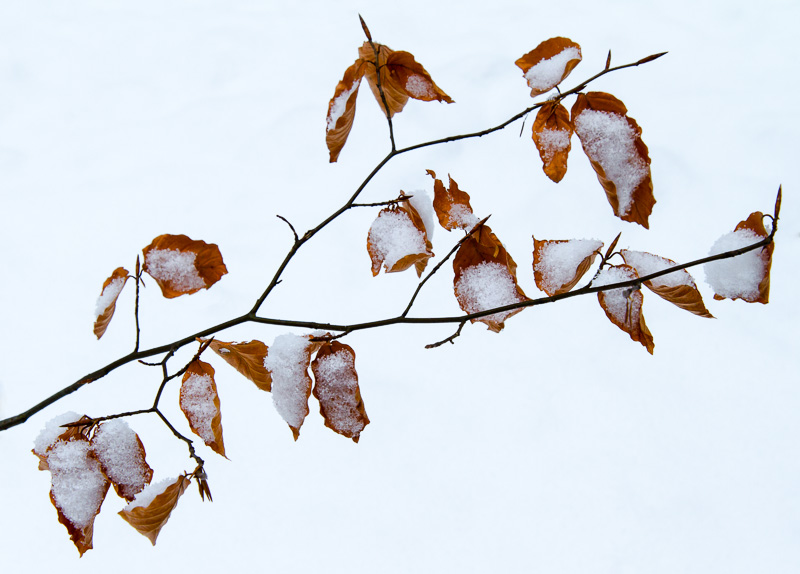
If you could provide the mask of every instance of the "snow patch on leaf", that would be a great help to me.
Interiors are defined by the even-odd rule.
[[[216,395],[211,377],[207,375],[201,375],[193,373],[182,383],[180,398],[180,406],[198,436],[207,444],[214,442],[215,438],[211,420],[218,414],[218,409],[214,402]]]
[[[501,264],[492,262],[483,262],[463,270],[455,286],[456,296],[463,310],[469,314],[523,301],[524,299],[518,292],[516,284],[507,267]],[[490,315],[480,319],[501,323],[516,312],[512,310]]]
[[[286,423],[293,429],[299,429],[308,413],[308,399],[311,389],[311,380],[308,374],[311,344],[307,337],[290,334],[285,334],[277,337],[269,348],[269,353],[264,361],[265,368],[270,372],[272,379],[272,397],[275,408]]]
[[[623,250],[623,256],[627,264],[635,268],[639,277],[641,277],[667,269],[675,265],[675,263],[661,257],[645,252]],[[692,287],[697,287],[691,275],[684,269],[649,280],[653,287],[674,287],[684,285]]]
[[[90,455],[91,445],[87,440],[77,440],[67,441],[59,440],[49,450],[47,458],[49,468],[52,474],[52,497],[55,504],[67,520],[76,528],[80,530],[90,525],[99,511],[106,493],[108,484],[97,459]]]
[[[361,78],[358,78],[349,89],[344,90],[341,94],[336,97],[331,104],[330,110],[327,121],[327,130],[330,131],[334,129],[339,119],[344,113],[346,109],[347,102],[353,92],[357,91],[360,86]]]
[[[152,477],[152,471],[145,461],[143,448],[136,434],[125,421],[116,419],[100,424],[95,432],[91,442],[93,451],[102,466],[106,475],[114,484],[119,486],[119,494],[130,500],[148,484]]]
[[[562,242],[548,242],[541,248],[539,257],[534,266],[534,270],[539,272],[542,278],[539,287],[548,294],[554,294],[563,286],[570,283],[574,279],[579,267],[584,260],[602,247],[602,241],[591,239],[576,239]]]
[[[185,292],[205,288],[207,283],[199,274],[195,265],[196,253],[189,251],[180,251],[176,249],[152,249],[147,254],[147,272],[157,280],[170,283],[173,289]]]
[[[766,262],[761,250],[756,249],[731,258],[705,263],[704,268],[707,282],[718,296],[732,299],[737,298],[754,301],[760,297],[759,285],[764,278],[767,270]],[[711,247],[709,255],[715,255],[728,251],[739,249],[761,241],[763,237],[749,229],[743,228],[722,236]]]
[[[426,253],[427,249],[424,235],[414,224],[408,214],[402,211],[385,210],[380,212],[370,228],[368,238],[368,244],[371,245],[377,259],[379,270],[381,261],[387,271],[393,269],[398,261],[409,255]]]
[[[95,320],[106,311],[109,306],[114,303],[125,285],[127,278],[117,277],[107,286],[103,290],[96,303],[95,312]]]
[[[524,75],[530,88],[541,93],[548,91],[561,82],[568,64],[572,60],[581,60],[581,53],[579,49],[574,47],[569,47],[552,57],[541,61],[529,69]]]

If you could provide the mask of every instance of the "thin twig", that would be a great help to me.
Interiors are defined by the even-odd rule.
[[[295,242],[299,242],[299,238],[297,233],[293,225],[285,217],[276,214],[276,217],[280,219],[286,223],[290,228],[294,236]]]
[[[452,335],[438,342],[426,345],[425,346],[426,349],[431,349],[436,348],[446,343],[455,344],[454,339],[460,336],[462,330],[466,323],[466,321],[461,322],[456,332]]]
[[[140,343],[140,334],[139,311],[140,282],[142,279],[142,270],[140,264],[140,259],[137,254],[135,269],[135,279],[136,283],[135,290],[135,302],[134,307],[135,325],[136,333],[134,349],[134,353],[138,352]]]

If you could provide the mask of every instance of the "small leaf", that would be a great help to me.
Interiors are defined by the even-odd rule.
[[[122,419],[115,419],[99,424],[96,428],[91,440],[92,450],[101,465],[103,473],[112,483],[117,494],[129,502],[151,482],[153,471],[146,461],[146,455],[144,447],[137,434]]]
[[[187,294],[192,294],[202,289],[208,289],[224,275],[228,273],[217,245],[207,243],[201,240],[193,240],[184,235],[172,235],[166,234],[156,237],[144,250],[144,271],[151,275],[161,288],[164,297],[173,298]]]
[[[531,90],[531,96],[534,97],[546,93],[561,83],[580,62],[582,57],[580,46],[566,37],[555,37],[542,42],[533,50],[518,59],[514,64],[521,68]]]
[[[557,295],[571,290],[591,266],[603,245],[602,241],[585,239],[579,240],[537,240],[534,236],[533,267],[536,286],[550,296]]]
[[[309,412],[308,405],[308,399],[311,393],[312,381],[308,373],[312,353],[319,344],[311,342],[309,336],[300,336],[292,334],[285,334],[277,337],[269,349],[269,353],[265,359],[264,364],[272,379],[272,392],[273,404],[280,415],[289,426],[296,441],[299,436],[299,430]]]
[[[573,129],[569,114],[566,108],[558,102],[549,102],[541,107],[533,124],[532,133],[532,138],[542,159],[544,172],[553,182],[557,183],[565,176],[567,169],[567,160],[571,145],[571,140]]]
[[[664,299],[685,310],[702,317],[713,318],[710,312],[706,309],[700,293],[692,276],[684,269],[643,282],[645,286]],[[643,277],[676,265],[672,260],[645,252],[626,250],[619,251],[626,264],[634,268],[638,276]]]
[[[269,392],[271,388],[271,378],[264,366],[264,360],[268,353],[268,347],[263,343],[256,340],[239,343],[221,341],[213,338],[209,345],[212,350],[240,373],[253,382],[259,389]],[[203,343],[207,341],[198,337],[198,342]]]
[[[424,270],[429,259],[433,256],[432,245],[428,238],[424,222],[419,214],[409,201],[405,200],[380,211],[370,228],[367,240],[367,249],[371,259],[373,276],[377,275],[383,267],[387,273],[400,272],[414,266],[419,277]]]
[[[639,342],[653,355],[654,343],[652,335],[646,325],[642,312],[643,296],[639,287],[635,286],[598,292],[598,300],[610,321],[628,334],[632,340]],[[633,267],[625,265],[604,268],[595,280],[594,286],[598,287],[610,284],[636,279],[638,275]]]
[[[180,391],[180,407],[189,422],[192,431],[204,441],[206,445],[219,454],[225,457],[221,420],[220,402],[214,378],[214,368],[209,364],[197,359],[190,363],[184,374]]]
[[[358,377],[354,366],[355,354],[352,348],[337,341],[332,341],[322,344],[311,366],[315,381],[313,393],[320,403],[320,412],[325,420],[325,425],[340,434],[358,442],[360,434],[369,421],[365,410],[358,383]]]
[[[95,314],[94,333],[99,340],[102,337],[106,330],[114,314],[116,302],[122,290],[130,276],[126,269],[119,267],[112,274],[104,283],[96,304]]]
[[[633,118],[627,117],[627,110],[623,103],[610,94],[599,92],[590,92],[585,94],[579,94],[571,112],[573,126],[605,192],[613,211],[620,219],[649,227],[648,219],[655,203],[648,150],[641,138],[641,129]]]
[[[326,142],[329,150],[331,163],[336,162],[341,151],[346,142],[352,127],[355,115],[357,95],[361,80],[365,71],[366,63],[359,59],[345,71],[343,79],[337,84],[334,95],[330,101],[328,108],[326,132]]]
[[[449,231],[456,229],[470,230],[480,221],[474,214],[470,204],[470,196],[458,188],[458,184],[450,177],[447,191],[441,180],[437,179],[434,170],[425,170],[434,180],[434,194],[433,207],[441,226]]]
[[[178,501],[190,483],[190,479],[182,475],[173,480],[169,479],[150,485],[130,504],[118,514],[139,532],[151,541],[152,545],[156,545],[156,540],[161,530],[168,520]]]

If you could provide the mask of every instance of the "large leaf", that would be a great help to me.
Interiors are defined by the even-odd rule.
[[[642,312],[643,295],[638,287],[628,287],[598,292],[598,300],[610,321],[628,334],[632,340],[639,342],[653,355],[654,343],[652,335],[646,325]],[[602,286],[634,279],[638,277],[634,268],[627,265],[621,265],[603,269],[594,282],[594,286]]]
[[[135,500],[119,513],[120,516],[155,545],[160,531],[167,522],[179,499],[190,483],[190,479],[182,475],[174,479],[168,479],[151,485],[138,495]]]
[[[201,240],[193,240],[184,235],[172,235],[166,234],[156,237],[144,250],[144,271],[151,275],[161,288],[164,297],[171,298],[194,293],[202,289],[207,289],[219,280],[227,271],[217,244],[209,244]]]
[[[533,256],[533,264],[534,276],[537,287],[551,296],[567,292],[572,289],[591,266],[603,243],[598,240],[538,240],[533,236],[534,247]]]
[[[300,428],[309,412],[308,405],[308,399],[311,393],[312,381],[308,373],[311,355],[317,345],[311,342],[309,336],[300,336],[292,334],[285,334],[277,337],[269,348],[269,352],[263,364],[271,376],[273,404],[280,415],[290,428],[296,441],[299,436]]]
[[[428,238],[424,221],[410,202],[406,199],[380,211],[370,228],[367,240],[367,249],[371,259],[373,276],[377,275],[383,267],[387,273],[400,272],[414,266],[419,277],[424,270],[429,259],[433,256],[432,245]]]
[[[571,138],[573,134],[573,129],[569,113],[565,107],[557,102],[548,102],[539,109],[532,128],[532,138],[536,146],[543,164],[543,169],[546,175],[554,182],[558,183],[566,174],[568,154],[571,148]]]
[[[514,63],[521,68],[530,88],[532,97],[548,92],[564,80],[581,60],[581,50],[579,45],[567,38],[555,37],[540,43],[535,49],[521,57]]]
[[[146,461],[146,455],[144,447],[137,434],[122,419],[114,419],[97,425],[91,440],[92,450],[101,465],[103,472],[113,485],[118,495],[129,502],[151,482],[153,471]]]
[[[219,454],[225,457],[221,420],[220,402],[214,378],[214,370],[211,365],[197,359],[190,363],[184,374],[180,391],[180,407],[189,422],[192,431],[204,441],[206,445]]]
[[[209,345],[212,350],[240,373],[253,382],[259,389],[269,392],[271,388],[271,376],[264,366],[264,360],[269,352],[266,345],[258,340],[254,340],[240,343],[234,342],[225,342],[214,338]],[[207,341],[203,339],[197,340],[202,343]]]

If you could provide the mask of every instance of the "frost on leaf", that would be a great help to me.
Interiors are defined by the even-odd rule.
[[[358,91],[364,73],[365,63],[360,58],[346,70],[343,79],[337,84],[334,95],[329,104],[328,109],[326,133],[326,141],[330,154],[330,163],[336,162],[351,130],[355,114]]]
[[[309,412],[308,405],[308,399],[311,393],[312,382],[308,372],[311,354],[314,349],[314,344],[310,341],[308,336],[300,336],[292,334],[285,334],[277,337],[269,349],[269,353],[264,361],[264,366],[270,374],[272,381],[272,394],[274,406],[285,422],[289,425],[296,441],[299,436],[299,430]]]
[[[217,245],[207,243],[201,240],[193,240],[184,235],[172,235],[166,234],[156,237],[144,250],[144,271],[151,275],[161,288],[164,297],[173,298],[186,294],[191,294],[211,286],[228,272]]]
[[[33,454],[39,459],[39,470],[48,470],[46,459],[48,450],[63,434],[69,430],[75,431],[80,427],[67,427],[61,426],[79,421],[83,417],[73,411],[69,411],[55,417],[46,423],[44,427],[40,432],[34,442]]]
[[[154,472],[145,461],[145,450],[138,436],[125,421],[118,419],[113,419],[98,425],[92,437],[91,442],[92,449],[101,466],[104,473],[113,485],[117,494],[129,502],[150,483]]]
[[[473,213],[470,203],[470,196],[458,188],[458,184],[449,176],[449,186],[445,189],[443,182],[436,178],[435,172],[431,170],[425,170],[434,180],[434,194],[433,207],[441,226],[449,231],[456,229],[470,230],[480,221]]]
[[[629,334],[632,340],[640,342],[653,355],[654,343],[652,335],[646,325],[642,312],[643,295],[638,287],[627,287],[598,292],[598,300],[610,321]],[[626,265],[620,265],[603,269],[595,280],[593,285],[597,287],[636,279],[638,275],[633,267]]]
[[[768,303],[769,295],[771,259],[775,243],[771,243],[759,249],[755,249],[734,257],[710,262],[705,264],[704,268],[707,282],[715,292],[714,299],[721,300],[726,298],[733,299],[741,299],[747,302]],[[769,235],[764,227],[763,220],[764,215],[760,212],[754,212],[746,220],[739,223],[734,231],[719,238],[712,246],[709,255],[714,255],[746,247],[762,240]]]
[[[655,202],[650,171],[650,160],[647,147],[641,139],[641,130],[636,121],[627,116],[627,109],[621,101],[609,94],[601,92],[591,92],[579,95],[571,110],[573,126],[605,192],[608,200],[615,213],[620,219],[649,227],[648,219]]]
[[[643,284],[659,296],[681,308],[702,317],[713,318],[703,303],[702,297],[693,278],[687,270],[683,269],[643,282]],[[619,251],[626,264],[634,268],[640,278],[669,268],[677,264],[672,260],[645,252],[626,250]]]
[[[571,138],[573,134],[573,129],[568,110],[558,102],[549,102],[541,107],[534,121],[532,131],[532,137],[543,163],[543,171],[553,182],[558,183],[565,176],[567,169],[567,160],[571,145]]]
[[[533,50],[518,59],[515,63],[522,70],[530,88],[532,97],[538,96],[551,90],[567,77],[582,58],[580,46],[567,38],[555,37],[542,42]]]
[[[220,455],[225,456],[221,420],[220,403],[214,378],[214,370],[212,366],[198,359],[191,362],[184,374],[180,391],[180,407],[187,419],[193,432],[203,440],[205,444]]]
[[[325,425],[336,432],[357,442],[362,431],[369,422],[359,388],[357,375],[354,364],[355,354],[352,348],[337,341],[330,341],[322,344],[311,366],[315,380],[313,394],[320,402],[320,412],[325,420]]]
[[[570,291],[592,265],[596,256],[603,245],[602,241],[586,239],[578,240],[537,240],[534,236],[533,266],[534,276],[537,287],[551,296]]]
[[[175,479],[167,479],[150,485],[137,495],[134,501],[128,505],[118,514],[141,534],[146,536],[154,546],[160,531],[167,522],[179,499],[190,483],[190,479],[185,476],[180,476]]]
[[[454,273],[454,292],[461,308],[465,313],[470,314],[523,301],[528,299],[517,284],[516,273],[516,264],[501,243],[488,226],[484,225],[463,242],[453,261]],[[485,323],[490,330],[498,333],[503,329],[505,320],[520,312],[522,308],[501,312],[471,320]]]
[[[126,269],[119,267],[112,274],[104,283],[96,304],[95,314],[94,333],[99,340],[102,337],[106,330],[114,314],[116,302],[130,275]]]
[[[407,199],[382,210],[370,227],[367,240],[367,248],[371,259],[373,276],[378,275],[382,265],[387,273],[404,271],[413,265],[420,277],[428,262],[433,255],[432,246],[428,238],[424,222],[417,211]]]
[[[264,360],[268,352],[267,346],[263,343],[256,340],[239,343],[233,342],[225,342],[215,339],[210,342],[209,347],[240,373],[254,383],[259,389],[269,392],[271,388],[271,376],[264,366]],[[201,343],[207,342],[203,339],[197,340]]]

